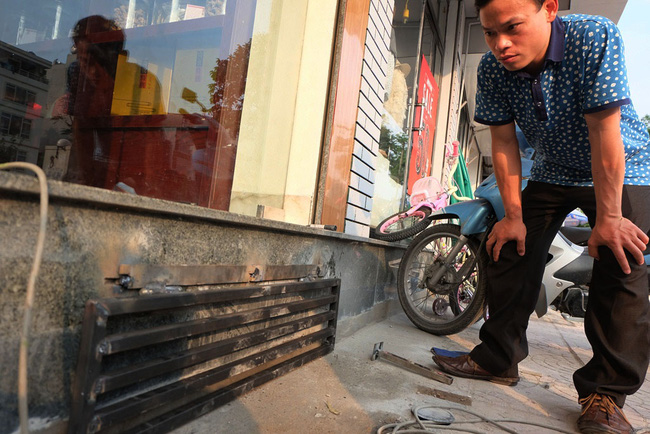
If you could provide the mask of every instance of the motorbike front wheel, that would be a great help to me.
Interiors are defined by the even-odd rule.
[[[475,322],[483,315],[486,305],[486,283],[487,253],[479,251],[479,240],[470,237],[454,258],[448,258],[454,246],[461,242],[459,226],[451,224],[437,224],[421,233],[411,242],[400,263],[398,275],[398,294],[400,302],[407,316],[418,328],[436,335],[447,335],[459,332]],[[442,267],[447,269],[436,282],[431,280]]]

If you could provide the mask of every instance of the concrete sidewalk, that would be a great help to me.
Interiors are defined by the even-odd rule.
[[[384,424],[412,420],[411,407],[429,405],[465,409],[491,419],[504,419],[536,423],[548,428],[515,423],[504,423],[507,427],[517,433],[576,432],[575,423],[580,411],[571,377],[573,372],[589,360],[591,349],[584,335],[582,322],[567,320],[557,312],[551,311],[540,320],[532,316],[528,335],[531,355],[519,365],[521,380],[515,388],[486,382],[456,378],[450,386],[409,372],[381,360],[370,361],[374,343],[383,341],[385,350],[426,366],[436,367],[431,358],[430,348],[434,346],[451,350],[468,351],[478,342],[479,323],[454,336],[438,337],[422,332],[411,324],[404,314],[399,314],[379,323],[368,326],[346,338],[337,340],[334,352],[256,389],[240,398],[175,431],[176,434],[204,433],[373,433]],[[650,381],[646,381],[642,389],[628,399],[624,409],[628,418],[639,433],[650,433]],[[485,423],[458,425],[475,432],[497,433],[503,430]],[[434,397],[446,392],[472,399],[470,406]],[[477,418],[457,410],[452,410],[457,422]]]

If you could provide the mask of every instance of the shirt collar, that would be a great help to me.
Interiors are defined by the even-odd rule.
[[[551,25],[551,34],[549,44],[549,46],[546,57],[546,62],[561,62],[564,56],[565,40],[565,30],[564,23],[558,15]]]

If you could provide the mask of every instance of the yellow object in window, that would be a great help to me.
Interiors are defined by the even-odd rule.
[[[156,75],[143,66],[128,61],[126,54],[120,54],[118,59],[111,111],[112,115],[120,116],[166,114],[166,110],[163,101],[161,85]]]

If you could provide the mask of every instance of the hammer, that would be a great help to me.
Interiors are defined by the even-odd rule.
[[[386,361],[390,362],[411,372],[425,376],[448,385],[452,384],[454,378],[436,370],[411,361],[399,356],[383,350],[383,342],[375,343],[371,359],[373,361],[379,358]]]

